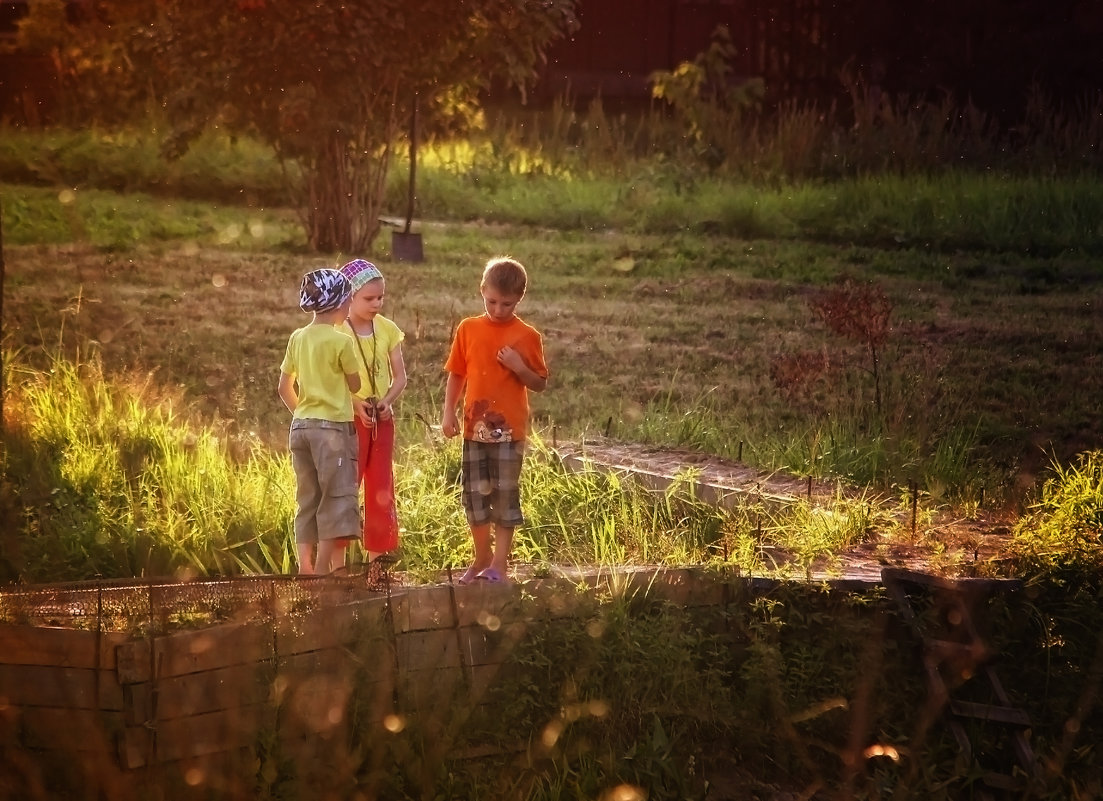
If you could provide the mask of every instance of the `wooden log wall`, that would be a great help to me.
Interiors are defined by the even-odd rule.
[[[380,739],[413,724],[425,728],[443,756],[448,748],[448,732],[478,705],[534,619],[577,617],[583,625],[593,594],[580,593],[578,581],[547,579],[522,584],[419,587],[261,621],[245,620],[153,636],[0,623],[0,801],[54,799],[254,799],[276,784],[289,798],[350,792]],[[721,581],[677,570],[600,574],[578,580],[593,587],[616,583],[620,591],[658,593],[689,606],[722,604],[728,593]]]

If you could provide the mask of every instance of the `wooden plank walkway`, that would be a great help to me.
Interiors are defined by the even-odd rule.
[[[760,471],[741,462],[690,450],[618,442],[600,437],[577,442],[556,443],[553,449],[567,470],[578,472],[596,470],[612,473],[661,493],[678,484],[689,486],[694,498],[729,509],[758,504],[767,508],[807,502],[813,506],[830,507],[841,499],[860,499],[861,491],[837,481],[815,480],[786,473]],[[1009,530],[981,519],[966,521],[947,519],[945,515],[925,513],[926,524],[922,530],[913,530],[913,512],[900,503],[890,510],[893,531],[874,532],[871,540],[847,551],[823,557],[810,566],[785,567],[790,561],[782,550],[764,544],[761,555],[768,567],[763,576],[798,581],[830,581],[872,585],[881,583],[881,569],[889,567],[926,572],[969,574],[971,567],[995,557]],[[880,501],[875,497],[867,497],[872,504]]]
[[[768,473],[754,469],[740,462],[688,450],[616,442],[603,439],[593,439],[575,443],[558,443],[554,449],[568,470],[580,472],[590,468],[630,475],[652,489],[664,491],[677,481],[688,482],[695,487],[696,497],[706,502],[728,507],[750,502],[789,504],[804,498],[813,500],[834,497],[839,490],[836,482],[815,481],[779,472]]]

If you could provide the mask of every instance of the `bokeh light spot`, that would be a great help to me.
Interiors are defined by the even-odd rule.
[[[886,757],[894,761],[898,761],[900,757],[899,753],[896,748],[891,745],[885,744],[875,744],[865,748],[864,755],[866,758],[881,757]]]
[[[544,746],[549,749],[555,746],[563,730],[563,724],[559,721],[552,721],[543,729],[541,740]]]
[[[228,225],[219,232],[218,238],[219,244],[231,244],[241,237],[243,229],[240,224],[235,223]]]
[[[501,619],[497,616],[490,613],[485,610],[481,610],[478,616],[478,623],[490,631],[498,631],[501,627]]]
[[[609,704],[605,701],[601,699],[593,699],[588,702],[588,711],[591,716],[596,717],[604,717],[609,713],[610,709]]]
[[[603,801],[645,801],[647,794],[641,787],[629,784],[622,784],[613,788],[602,796]]]

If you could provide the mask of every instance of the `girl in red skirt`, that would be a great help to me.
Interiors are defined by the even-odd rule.
[[[341,328],[353,336],[361,374],[361,389],[354,398],[357,432],[359,439],[359,479],[364,491],[364,519],[363,544],[370,562],[398,547],[398,525],[395,507],[393,472],[394,426],[393,404],[406,387],[407,377],[401,346],[404,334],[394,322],[380,314],[385,294],[385,279],[376,266],[358,258],[344,265],[340,271],[351,281],[353,292],[348,318]]]

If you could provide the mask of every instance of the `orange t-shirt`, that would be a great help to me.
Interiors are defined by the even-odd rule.
[[[446,371],[464,378],[466,382],[463,403],[463,435],[465,439],[486,442],[522,441],[525,437],[529,416],[528,389],[514,373],[497,361],[497,352],[507,344],[518,352],[530,369],[545,378],[549,372],[544,360],[541,334],[534,328],[515,316],[506,322],[497,322],[484,315],[462,319],[457,329],[445,367]]]

